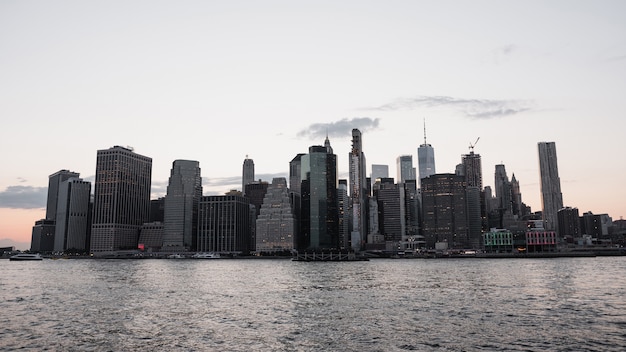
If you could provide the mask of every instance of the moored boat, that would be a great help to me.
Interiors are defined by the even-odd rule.
[[[220,258],[220,254],[218,253],[197,253],[193,255],[192,258],[197,259],[218,259]]]
[[[33,253],[35,254],[29,253],[20,253],[9,257],[9,260],[14,261],[34,261],[41,260],[44,258],[38,253]]]

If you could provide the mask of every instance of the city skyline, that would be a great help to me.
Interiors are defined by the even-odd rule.
[[[337,155],[339,179],[347,179],[352,128],[361,130],[369,177],[372,164],[389,165],[389,174],[396,176],[395,159],[410,154],[417,168],[417,148],[424,142],[424,119],[439,173],[452,173],[470,147],[482,158],[483,185],[493,187],[495,165],[502,164],[519,182],[523,201],[535,211],[542,210],[537,142],[556,142],[563,205],[619,219],[626,214],[623,202],[626,192],[619,182],[626,169],[620,161],[620,132],[626,129],[626,104],[620,94],[626,90],[626,47],[624,43],[626,4],[618,1],[501,3],[488,0],[470,4],[460,2],[444,3],[410,2],[283,3],[279,2],[232,4],[188,1],[183,4],[54,2],[33,1],[0,3],[0,47],[7,55],[0,55],[0,116],[4,116],[0,137],[0,238],[29,243],[34,221],[45,218],[48,176],[62,169],[74,171],[93,185],[97,150],[123,145],[153,159],[152,198],[164,196],[172,162],[179,159],[197,160],[202,170],[204,195],[214,195],[242,187],[241,165],[246,156],[254,160],[256,179],[271,182],[274,177],[288,177],[290,159],[329,138]]]

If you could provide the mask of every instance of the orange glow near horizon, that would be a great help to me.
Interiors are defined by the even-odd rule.
[[[0,208],[0,239],[10,239],[19,242],[31,243],[32,228],[36,221],[44,217],[45,217],[45,209],[20,209]]]

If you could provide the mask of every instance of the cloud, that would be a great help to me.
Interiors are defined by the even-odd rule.
[[[345,118],[335,122],[313,124],[306,128],[298,132],[297,137],[307,137],[312,140],[315,139],[323,140],[326,136],[339,138],[351,136],[352,130],[356,128],[363,132],[370,130],[375,129],[379,126],[379,118],[359,117],[349,119]]]
[[[392,102],[376,107],[368,109],[370,110],[385,111],[406,110],[410,110],[418,108],[433,108],[442,107],[455,109],[465,116],[474,119],[484,119],[505,117],[528,111],[532,109],[530,102],[517,100],[500,100],[478,99],[467,99],[444,96],[419,96],[412,98],[408,98],[398,99]]]
[[[21,209],[37,209],[46,207],[47,195],[47,187],[17,186],[10,186],[0,193],[0,207],[4,208]]]

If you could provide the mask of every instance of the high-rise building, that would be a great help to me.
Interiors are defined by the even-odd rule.
[[[568,207],[564,207],[557,212],[558,224],[559,229],[561,237],[565,238],[569,241],[572,242],[581,235],[580,230],[580,219],[579,212],[577,208]]]
[[[372,185],[376,182],[377,179],[384,178],[388,178],[389,176],[389,165],[372,164],[372,169],[370,177],[370,181]]]
[[[483,221],[486,225],[487,214],[483,200],[484,200],[482,174],[481,155],[474,153],[473,146],[475,145],[470,145],[470,153],[462,156],[462,173],[465,179],[466,187],[467,210],[468,218],[468,232],[470,245],[474,248],[479,248],[482,237]]]
[[[67,250],[74,250],[80,252],[84,252],[89,250],[90,221],[91,217],[90,211],[91,183],[78,178],[71,178],[59,184],[58,193],[58,198],[56,219],[55,240],[54,251],[59,252],[63,252]]]
[[[201,170],[198,161],[188,160],[175,160],[172,165],[166,195],[164,201],[164,210],[163,239],[162,250],[167,251],[194,251],[196,247],[198,203],[202,194]]]
[[[350,199],[348,195],[348,183],[346,179],[338,179],[338,205],[339,219],[338,217],[339,225],[339,241],[341,249],[345,249],[349,248],[350,226]]]
[[[250,203],[255,206],[255,218],[260,214],[260,210],[264,201],[265,196],[270,184],[266,181],[259,180],[248,183],[245,187],[245,196],[250,199]]]
[[[408,180],[415,180],[415,169],[413,166],[412,155],[402,155],[397,157],[396,161],[397,171],[397,177],[398,183],[404,183]]]
[[[421,180],[426,177],[435,174],[435,163],[434,150],[432,146],[427,143],[426,137],[426,133],[425,122],[424,123],[424,143],[418,147],[418,166],[419,170],[420,188],[421,186]]]
[[[96,254],[112,251],[127,249],[136,249],[139,231],[143,223],[149,219],[152,163],[151,158],[135,153],[132,149],[118,146],[107,149],[97,151],[92,230],[90,251]]]
[[[156,199],[152,199],[150,203],[150,211],[149,222],[163,222],[164,220],[164,209],[165,197],[160,197]]]
[[[297,239],[297,247],[299,251],[330,249],[339,249],[339,232],[337,184],[337,159],[335,154],[328,153],[333,150],[327,146],[310,146],[308,154],[302,156],[301,163],[302,180],[301,185],[301,220],[300,232]]]
[[[386,241],[394,243],[396,249],[404,242],[406,233],[405,198],[404,184],[395,184],[393,178],[382,178],[379,187],[374,192],[374,197],[377,198],[379,218],[378,222],[379,226],[379,231],[384,237]]]
[[[512,212],[511,185],[506,172],[505,165],[499,164],[495,166],[495,174],[494,178],[495,190],[495,196],[498,200],[498,208],[501,213],[502,214],[506,213],[510,215]]]
[[[511,180],[511,187],[512,211],[513,215],[517,216],[518,218],[523,216],[524,214],[521,192],[519,182],[516,178],[513,172]]]
[[[279,178],[274,178],[268,187],[258,216],[256,222],[256,249],[257,253],[270,252],[278,252],[291,251],[294,247],[296,224],[296,219],[293,213],[286,179],[281,177]]]
[[[563,200],[561,191],[560,180],[558,173],[556,147],[554,142],[538,142],[540,178],[541,180],[542,210],[542,216],[545,223],[545,229],[551,231],[558,231],[557,213],[563,206]]]
[[[64,169],[50,175],[49,178],[49,182],[47,198],[46,219],[51,220],[56,220],[58,198],[58,194],[61,183],[71,178],[76,178],[81,177],[79,173],[69,171]]]
[[[352,220],[351,241],[351,245],[354,250],[360,250],[367,239],[367,194],[366,165],[365,156],[363,149],[361,132],[357,129],[352,129],[352,148],[349,157],[349,176]]]
[[[464,177],[453,174],[436,174],[423,179],[421,191],[422,195],[423,227],[423,232],[425,239],[427,248],[434,248],[438,242],[447,243],[448,248],[466,248],[469,244],[468,232],[466,194]]]
[[[483,188],[482,173],[481,158],[480,154],[475,154],[473,150],[468,154],[464,154],[462,157],[462,162],[463,174],[465,177],[467,187],[477,187],[481,192]]]
[[[255,181],[255,176],[254,163],[252,159],[249,159],[247,155],[246,154],[246,158],[245,158],[243,163],[242,180],[242,191],[244,195],[246,195],[245,190],[245,186]]]
[[[55,237],[55,220],[41,219],[36,222],[32,229],[32,234],[30,251],[35,252],[49,252],[53,251],[54,247]]]
[[[250,245],[249,247],[250,251],[255,251],[257,242],[256,237],[256,228],[255,224],[256,220],[260,213],[261,208],[269,186],[268,182],[260,180],[249,183],[245,187],[245,194],[244,196],[250,200],[250,206],[252,207],[251,220],[251,232]]]
[[[290,161],[289,168],[289,187],[290,191],[298,195],[301,193],[301,178],[302,180],[301,173],[301,157],[306,154],[299,153]]]
[[[213,252],[233,254],[248,254],[249,250],[251,229],[250,204],[249,199],[240,195],[234,193],[221,196],[202,196],[199,203],[198,230],[198,241],[197,250],[200,252]]]

